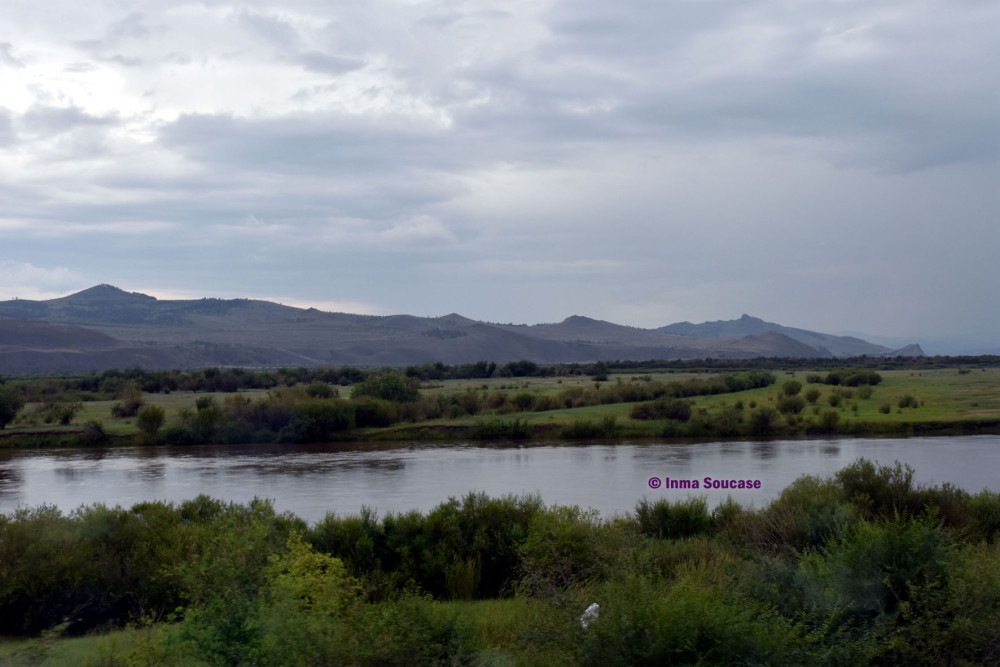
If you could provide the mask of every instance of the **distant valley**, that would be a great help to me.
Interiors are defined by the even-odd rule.
[[[779,357],[920,356],[924,353],[917,344],[894,350],[854,337],[825,334],[774,324],[746,315],[736,320],[698,324],[676,323],[652,331],[574,315],[558,323],[531,325],[499,325],[472,320],[457,314],[431,318],[406,315],[378,316],[326,312],[249,299],[162,300],[108,285],[99,285],[71,295],[46,301],[16,300],[0,302],[0,374],[12,374],[99,370],[136,367],[162,369],[220,366],[265,367],[292,366],[400,366],[440,361],[451,365],[486,360],[502,363],[524,359],[544,364],[623,359],[673,359]]]

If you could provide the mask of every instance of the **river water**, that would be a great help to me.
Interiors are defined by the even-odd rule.
[[[67,512],[83,504],[101,503],[126,506],[145,500],[182,501],[202,494],[243,503],[257,496],[273,499],[278,511],[289,511],[311,522],[320,519],[329,511],[349,515],[368,505],[383,514],[414,509],[426,511],[451,497],[481,490],[492,496],[538,492],[547,504],[569,504],[598,510],[603,517],[631,511],[642,497],[680,499],[692,494],[703,495],[713,506],[730,494],[743,505],[761,507],[802,474],[827,476],[861,457],[892,465],[897,460],[914,467],[916,481],[927,484],[949,482],[970,491],[1000,490],[1000,435],[920,438],[791,440],[755,442],[559,444],[545,443],[489,443],[438,445],[418,444],[385,446],[364,444],[143,447],[22,451],[0,449],[0,512],[8,513],[19,506],[55,505]],[[759,481],[759,488],[728,490],[704,489],[705,478]],[[696,490],[670,489],[666,478],[701,487]]]

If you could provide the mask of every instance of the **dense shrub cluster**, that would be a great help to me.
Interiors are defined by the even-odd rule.
[[[882,378],[880,374],[871,369],[861,368],[856,368],[852,369],[839,369],[828,372],[825,376],[821,375],[811,374],[806,376],[806,381],[809,383],[833,385],[841,385],[849,387],[853,387],[865,385],[871,386],[881,384]]]
[[[47,505],[0,517],[0,626],[9,634],[32,635],[57,626],[72,634],[152,619],[161,626],[121,662],[175,664],[432,664],[436,663],[659,664],[995,664],[1000,658],[1000,495],[986,491],[973,495],[949,486],[927,488],[914,485],[912,469],[860,461],[827,479],[801,477],[769,505],[756,511],[729,501],[710,511],[702,499],[640,501],[633,516],[605,519],[573,507],[545,507],[538,497],[491,498],[476,494],[444,503],[428,513],[330,515],[313,525],[276,513],[270,503],[227,504],[203,496],[185,503],[141,503],[130,508],[84,507],[66,515]],[[600,614],[584,628],[579,615],[594,600],[600,603]],[[443,601],[481,600],[475,608]]]

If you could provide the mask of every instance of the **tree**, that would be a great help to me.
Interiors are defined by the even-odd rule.
[[[24,405],[24,398],[19,388],[12,385],[2,385],[0,388],[0,430],[13,420]]]
[[[136,381],[130,379],[122,387],[119,393],[119,401],[112,406],[111,413],[113,417],[131,417],[136,415],[140,407],[144,405],[144,400],[141,389]]]
[[[154,405],[147,405],[138,410],[136,426],[145,434],[147,441],[153,441],[165,420],[165,410],[161,407]]]

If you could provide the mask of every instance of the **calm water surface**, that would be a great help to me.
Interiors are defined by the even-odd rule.
[[[641,497],[681,499],[693,492],[649,487],[650,477],[692,480],[739,478],[762,481],[760,490],[719,491],[699,489],[712,506],[731,493],[742,504],[761,507],[801,474],[829,475],[862,456],[888,465],[897,460],[913,466],[918,482],[934,484],[948,482],[973,492],[1000,489],[1000,435],[931,438],[798,440],[789,441],[638,444],[514,444],[414,445],[388,448],[365,444],[352,445],[151,447],[25,451],[0,450],[0,512],[7,513],[19,506],[53,504],[66,511],[94,502],[126,506],[145,500],[181,501],[204,493],[220,499],[244,502],[256,496],[271,498],[279,511],[288,511],[313,522],[328,512],[357,513],[364,504],[380,512],[430,509],[451,497],[481,490],[493,496],[514,493],[539,493],[546,504],[574,504],[595,509],[605,516],[631,511]]]

